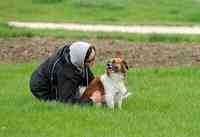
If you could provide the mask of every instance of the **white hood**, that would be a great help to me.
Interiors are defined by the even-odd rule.
[[[77,42],[73,43],[70,47],[70,56],[72,64],[76,66],[78,68],[83,68],[84,66],[84,62],[86,54],[90,46],[90,44],[85,42]]]

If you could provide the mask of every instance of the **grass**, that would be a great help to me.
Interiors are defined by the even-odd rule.
[[[150,42],[175,43],[199,43],[200,41],[199,35],[159,34],[136,34],[120,33],[82,32],[74,31],[52,30],[41,30],[23,29],[11,28],[6,25],[7,21],[13,20],[24,21],[37,21],[60,22],[88,23],[95,23],[112,24],[129,25],[133,24],[174,25],[198,25],[200,22],[199,14],[200,15],[199,5],[200,1],[198,0],[184,0],[180,1],[176,0],[170,0],[166,1],[160,0],[114,0],[49,0],[7,0],[5,1],[1,1],[0,6],[0,37],[18,37],[49,36],[66,38],[79,39],[91,38],[106,39],[114,39],[127,40],[133,42],[143,43]]]
[[[40,21],[63,22],[100,23],[109,24],[147,24],[184,25],[191,25],[200,23],[200,9],[200,0],[181,0],[183,1],[175,0],[169,0],[165,1],[161,0],[114,0],[7,0],[5,1],[1,1],[0,6],[0,20],[8,21],[9,20],[34,21]]]
[[[65,105],[60,103],[52,102],[40,102],[31,96],[28,86],[28,82],[32,71],[36,68],[37,63],[32,63],[28,64],[0,64],[0,81],[1,85],[0,90],[0,115],[1,119],[0,126],[0,137],[22,137],[24,136],[33,137],[37,136],[42,137],[56,137],[54,136],[67,137],[77,136],[84,137],[139,137],[144,136],[153,137],[157,136],[168,137],[198,137],[200,133],[199,128],[200,117],[199,116],[200,111],[199,107],[200,101],[200,96],[199,87],[200,83],[199,79],[200,71],[198,67],[190,67],[182,68],[178,67],[172,68],[144,68],[130,69],[127,80],[129,91],[134,93],[123,105],[123,110],[115,110],[115,111],[105,108],[87,107]],[[103,67],[99,64],[94,70],[95,74],[101,74],[103,71]]]
[[[144,68],[130,69],[127,80],[129,91],[134,93],[123,105],[123,110],[112,110],[105,108],[72,106],[55,102],[41,102],[32,97],[29,90],[28,84],[31,73],[38,63],[30,63],[28,64],[0,64],[0,118],[0,137],[47,137],[53,137],[57,136],[62,137],[100,137],[158,137],[198,137],[200,133],[200,119],[199,115],[200,111],[200,91],[199,93],[200,83],[199,78],[200,72],[199,67],[189,67],[182,68],[178,67],[172,68]],[[190,42],[200,42],[199,36],[187,35],[159,35],[155,34],[149,35],[114,33],[94,33],[76,32],[57,30],[52,31],[48,30],[32,30],[11,28],[4,24],[9,20],[30,21],[72,22],[83,23],[128,24],[192,25],[200,23],[199,0],[170,0],[166,1],[160,0],[116,0],[69,0],[7,0],[0,3],[0,38],[11,37],[19,37],[48,36],[74,38],[83,39],[81,38],[116,39],[121,39],[136,42],[164,42],[171,43]],[[104,68],[100,65],[94,69],[95,74],[101,74]]]
[[[12,37],[39,37],[48,37],[48,36],[60,38],[65,38],[70,39],[68,38],[75,39],[92,39],[90,38],[99,39],[115,39],[122,40],[139,43],[157,43],[155,42],[164,43],[200,43],[200,39],[199,35],[184,35],[160,34],[136,34],[120,33],[116,33],[88,32],[73,31],[55,30],[48,30],[30,29],[26,29],[9,27],[8,25],[4,23],[0,23],[0,36],[1,38]]]

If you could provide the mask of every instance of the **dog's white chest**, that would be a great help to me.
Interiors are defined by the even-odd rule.
[[[120,102],[121,104],[124,94],[126,94],[127,90],[124,84],[123,80],[118,80],[116,79],[114,80],[109,77],[105,74],[101,76],[101,82],[103,83],[105,92],[105,98],[106,104],[110,107],[114,107],[115,104]]]
[[[103,75],[101,78],[102,83],[103,83],[106,94],[116,94],[118,92],[123,92],[121,93],[126,92],[126,89],[124,85],[123,81],[114,81],[111,79],[107,77],[109,76]]]

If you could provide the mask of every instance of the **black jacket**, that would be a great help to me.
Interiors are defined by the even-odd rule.
[[[79,93],[79,86],[87,86],[87,84],[91,82],[94,77],[94,76],[90,69],[86,67],[80,70],[71,63],[69,54],[70,50],[68,45],[66,45],[58,50],[55,54],[51,56],[38,67],[33,73],[30,80],[30,88],[33,95],[40,99],[45,100],[54,100],[63,102],[78,103],[92,103],[92,101],[91,100],[85,101],[80,100]]]

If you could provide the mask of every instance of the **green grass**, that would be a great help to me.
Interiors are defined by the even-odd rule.
[[[166,0],[168,1],[160,0],[8,0],[4,1],[2,0],[0,4],[0,20],[10,20],[33,21],[41,21],[64,22],[74,22],[89,23],[128,24],[156,24],[179,25],[186,25],[199,24],[200,20],[199,16],[200,16],[200,0]]]
[[[46,30],[32,29],[28,29],[16,28],[10,27],[4,23],[0,23],[0,38],[13,37],[38,37],[52,37],[72,39],[80,39],[78,40],[85,39],[92,39],[90,38],[99,39],[112,39],[123,40],[131,42],[142,43],[157,43],[155,42],[162,43],[200,43],[200,39],[199,35],[186,35],[158,34],[138,34],[118,33],[112,33],[92,32],[84,32],[74,31],[54,30]]]
[[[66,38],[79,39],[91,38],[106,39],[114,39],[127,40],[133,42],[137,42],[141,43],[150,42],[177,43],[199,43],[200,41],[199,35],[185,35],[173,34],[175,35],[167,34],[139,34],[117,33],[103,33],[70,31],[56,30],[38,30],[18,29],[9,27],[6,25],[7,21],[13,20],[24,21],[37,21],[60,22],[88,23],[118,24],[125,25],[137,24],[170,25],[198,25],[200,22],[200,9],[200,0],[184,0],[180,1],[176,0],[166,0],[168,1],[160,0],[7,0],[5,1],[1,1],[0,6],[0,37],[18,37],[49,36]]]
[[[0,126],[0,137],[47,137],[53,137],[57,136],[62,137],[70,137],[74,136],[87,137],[156,137],[198,137],[200,133],[200,116],[199,118],[200,110],[200,90],[199,92],[200,84],[199,78],[200,72],[199,67],[194,67],[182,68],[178,67],[172,68],[144,68],[130,69],[127,80],[129,91],[134,93],[123,105],[123,110],[116,110],[114,111],[107,108],[86,107],[65,105],[60,103],[50,102],[52,103],[40,102],[31,96],[28,86],[28,82],[32,71],[37,66],[37,62],[30,64],[0,64],[0,81],[1,85],[0,90],[0,115],[1,119]],[[100,74],[104,71],[102,65],[98,65],[94,70],[95,74]]]

